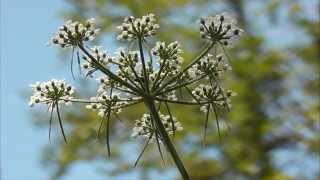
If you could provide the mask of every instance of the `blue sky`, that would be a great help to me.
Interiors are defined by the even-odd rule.
[[[38,180],[48,179],[48,171],[44,171],[39,162],[42,148],[45,144],[49,143],[46,129],[40,130],[35,128],[30,119],[32,110],[28,106],[28,100],[21,95],[23,91],[29,89],[29,84],[37,81],[41,81],[53,78],[61,79],[65,78],[70,80],[69,66],[62,66],[63,63],[59,63],[57,52],[54,48],[50,48],[45,45],[50,36],[64,20],[58,17],[58,12],[67,6],[62,0],[49,1],[39,0],[2,0],[1,5],[1,87],[1,174],[2,180],[19,180],[23,179]],[[70,174],[63,180],[80,179],[97,179],[102,178],[96,174],[95,168],[85,163],[80,163],[71,169]],[[267,34],[272,44],[276,38],[283,35],[283,29],[275,29]],[[290,39],[300,35],[301,31],[291,37],[286,37],[286,43],[291,43]]]
[[[66,67],[62,67],[61,63],[57,63],[57,52],[52,48],[45,47],[45,45],[50,36],[63,21],[58,17],[58,13],[66,4],[58,0],[53,1],[31,0],[26,1],[12,0],[3,0],[1,6],[1,169],[1,175],[3,180],[19,180],[23,179],[38,180],[47,179],[48,172],[42,170],[39,161],[41,149],[48,141],[47,133],[43,130],[36,130],[30,120],[30,108],[28,107],[26,98],[18,95],[23,91],[29,89],[29,84],[39,80],[46,80],[54,77],[61,78],[65,77],[67,71]],[[78,173],[73,175],[71,170],[70,180],[82,176]],[[87,169],[86,178],[95,177],[89,173],[94,172]],[[77,172],[84,172],[79,165]]]
[[[65,66],[59,60],[57,48],[47,47],[46,44],[50,37],[63,22],[62,18],[58,16],[59,11],[66,8],[67,4],[61,0],[50,1],[32,0],[25,1],[13,0],[3,0],[1,3],[1,104],[1,180],[19,180],[23,179],[38,180],[48,179],[49,171],[41,167],[40,160],[41,151],[43,146],[49,143],[47,129],[37,129],[31,122],[31,115],[32,109],[28,105],[28,99],[22,95],[30,89],[28,86],[36,81],[44,81],[52,78],[65,79],[72,82],[69,66]],[[63,177],[62,180],[85,179],[95,179],[93,180],[105,179],[105,175],[101,176],[97,173],[97,166],[99,166],[99,162],[95,164],[91,163],[79,162],[68,171],[68,176]],[[125,174],[119,179],[137,178],[137,172]]]

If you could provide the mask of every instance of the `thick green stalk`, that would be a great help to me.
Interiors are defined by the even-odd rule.
[[[145,102],[149,109],[157,127],[162,138],[164,144],[167,149],[171,155],[174,161],[184,180],[190,180],[190,178],[174,146],[171,141],[159,116],[158,112],[156,108],[153,100],[146,100],[146,102]]]

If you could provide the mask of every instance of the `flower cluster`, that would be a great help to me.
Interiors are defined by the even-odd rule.
[[[141,119],[136,120],[132,135],[134,137],[140,136],[153,140],[155,140],[156,136],[155,137],[156,133],[158,137],[157,138],[161,140],[161,138],[158,133],[153,122],[152,116],[150,114],[144,113]],[[172,116],[162,114],[159,112],[160,119],[164,126],[166,131],[170,135],[174,134],[175,131],[182,131],[183,129],[182,125],[181,124],[175,117],[170,117]]]
[[[91,48],[91,55],[95,58],[97,62],[104,66],[107,66],[109,62],[110,64],[112,61],[112,57],[110,57],[104,49],[100,46],[95,46]],[[92,62],[91,58],[90,58],[86,56],[81,57],[86,61],[82,66],[87,72],[86,74],[89,75],[93,73],[93,72],[97,70],[93,63]]]
[[[128,103],[125,101],[119,101],[119,95],[115,93],[112,93],[111,95],[106,92],[105,92],[101,94],[100,94],[96,97],[91,97],[90,99],[91,103],[86,106],[87,109],[91,109],[95,111],[98,111],[98,115],[102,117],[105,117],[108,112],[119,113],[122,111],[121,106],[122,106]]]
[[[121,26],[117,26],[120,31],[120,33],[117,38],[119,40],[124,40],[131,41],[138,38],[143,38],[155,35],[156,31],[159,29],[159,25],[155,23],[155,19],[154,14],[149,14],[140,18],[136,18],[132,16],[125,18],[124,22]]]
[[[158,57],[158,61],[160,62],[160,66],[162,65],[166,67],[166,69],[172,73],[174,73],[172,75],[176,74],[178,70],[179,71],[180,71],[182,62],[183,62],[183,58],[181,57],[181,53],[183,52],[180,47],[180,44],[176,41],[171,43],[170,42],[167,46],[165,42],[157,42],[156,46],[152,49],[152,53],[157,57]]]
[[[209,109],[214,108],[216,107],[212,107],[215,105],[213,104],[217,104],[227,108],[228,109],[230,109],[232,106],[231,101],[231,97],[236,96],[237,94],[237,93],[230,90],[226,90],[228,91],[224,94],[224,101],[220,101],[214,102],[211,104],[205,104],[200,107],[200,111],[205,112],[203,113],[207,113]],[[223,92],[223,89],[222,90]]]
[[[205,74],[211,76],[217,77],[221,75],[224,72],[232,69],[230,65],[227,63],[226,63],[222,54],[215,56],[211,54],[209,54],[207,55],[199,60],[199,61],[188,70],[188,74],[190,78],[195,78]]]
[[[115,56],[110,56],[100,45],[89,48],[85,41],[93,40],[99,31],[92,18],[83,24],[76,22],[68,21],[61,27],[52,39],[52,43],[59,45],[63,48],[68,47],[78,48],[78,61],[83,61],[82,66],[86,71],[87,77],[97,71],[104,75],[98,79],[99,85],[96,96],[85,99],[73,99],[74,88],[59,79],[32,85],[33,93],[30,99],[31,106],[37,103],[47,103],[52,112],[55,106],[63,136],[66,142],[58,105],[62,103],[67,104],[72,102],[87,103],[86,107],[96,112],[107,121],[106,126],[108,152],[110,155],[109,138],[109,121],[112,115],[117,117],[121,110],[139,103],[144,103],[150,111],[137,120],[133,128],[132,136],[142,136],[149,140],[163,143],[174,159],[181,172],[185,175],[179,157],[175,154],[175,150],[169,136],[183,129],[181,124],[176,118],[172,116],[169,104],[198,105],[201,111],[206,112],[206,123],[208,121],[210,110],[217,108],[229,109],[231,105],[231,97],[237,94],[229,90],[225,91],[220,85],[221,73],[231,69],[223,55],[217,55],[215,49],[221,45],[228,45],[240,35],[242,31],[230,17],[223,15],[201,19],[200,31],[202,38],[212,41],[201,52],[184,67],[182,67],[183,60],[181,46],[178,42],[157,42],[155,45],[145,39],[154,36],[159,27],[153,14],[148,15],[137,18],[131,16],[125,19],[122,25],[118,27],[120,34],[116,37],[120,40],[133,41],[139,46],[129,46],[128,50],[121,48],[117,51]],[[169,115],[160,114],[164,105]],[[218,124],[218,116],[214,110]],[[175,93],[180,92],[179,98]],[[157,142],[160,154],[161,149]],[[53,118],[51,113],[50,123]],[[80,52],[83,59],[80,59]]]
[[[183,52],[180,48],[181,45],[176,41],[171,43],[170,42],[167,46],[165,42],[157,42],[155,47],[152,49],[153,55],[154,55],[160,58],[160,60],[164,60],[167,59],[181,61],[182,57],[179,55]]]
[[[72,96],[74,92],[74,88],[70,85],[66,84],[64,80],[60,80],[52,79],[52,80],[45,82],[37,82],[34,84],[30,85],[33,91],[33,93],[31,97],[30,98],[29,105],[32,106],[35,104],[42,103],[49,104],[47,105],[51,106],[54,104],[64,104],[69,105],[71,104],[70,100],[72,100]]]
[[[89,41],[94,40],[96,36],[100,29],[96,28],[96,24],[94,18],[88,20],[83,24],[77,21],[74,22],[70,20],[66,22],[63,26],[60,27],[58,31],[52,38],[51,43],[59,45],[63,48],[73,46],[71,47],[77,46],[80,42],[80,44],[84,41]]]
[[[225,93],[223,88],[219,87],[221,86],[215,85],[214,86],[201,84],[193,90],[192,93],[195,98],[196,101],[203,101],[212,102],[207,104],[214,104],[229,108],[231,108],[231,101],[230,97],[235,96],[236,96],[236,93],[235,93],[230,90],[229,90]],[[201,110],[203,110],[203,107],[201,107]]]
[[[163,82],[166,78],[172,77],[180,73],[181,69],[181,65],[183,61],[183,57],[182,59],[181,54],[183,52],[180,47],[180,44],[176,41],[171,43],[167,44],[164,42],[157,42],[155,47],[152,49],[152,53],[157,59],[159,69],[155,70],[153,74],[152,73],[150,78],[152,82],[157,81]],[[156,84],[160,86],[160,83]]]
[[[99,83],[99,87],[97,92],[100,94],[109,89],[110,89],[110,85],[111,85],[113,81],[112,80],[111,81],[109,77],[104,75],[105,76],[102,76],[96,79]]]
[[[142,70],[140,66],[141,64],[139,61],[139,56],[137,51],[130,51],[127,53],[123,50],[125,49],[119,49],[116,54],[115,61],[119,66],[117,67],[119,68],[117,73],[118,75],[119,76],[124,79],[132,79],[132,78],[136,81],[138,80],[135,78],[141,78],[142,73]]]
[[[243,31],[242,29],[238,28],[236,23],[234,19],[230,16],[225,14],[220,14],[222,15],[217,15],[213,17],[209,17],[203,18],[200,21],[200,33],[202,38],[207,39],[208,39],[214,42],[218,42],[226,46],[230,44],[239,37]]]

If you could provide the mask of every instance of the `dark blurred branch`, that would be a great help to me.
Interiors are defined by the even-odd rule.
[[[250,33],[249,24],[248,25],[247,21],[244,11],[244,4],[246,3],[242,1],[244,0],[227,0],[227,1],[230,6],[236,14],[237,17],[239,21],[239,25],[240,23],[242,28],[243,27],[245,29],[246,33]]]
[[[278,148],[286,146],[295,145],[298,140],[297,140],[299,137],[293,134],[289,134],[287,135],[280,136],[276,137],[274,137],[270,140],[266,141],[265,140],[262,144],[263,149],[267,152],[271,151]]]

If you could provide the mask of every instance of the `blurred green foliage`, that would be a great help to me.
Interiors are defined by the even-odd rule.
[[[110,35],[122,21],[123,17],[129,15],[138,16],[151,12],[158,16],[161,31],[156,38],[167,41],[179,40],[184,46],[186,60],[190,59],[201,49],[203,42],[199,37],[197,19],[202,16],[212,15],[224,11],[233,12],[246,31],[239,44],[227,51],[233,70],[225,80],[226,86],[236,91],[239,95],[234,99],[232,111],[226,115],[221,114],[222,124],[222,138],[220,142],[213,117],[211,117],[207,140],[207,146],[202,146],[204,115],[198,112],[198,107],[174,107],[174,114],[182,123],[185,130],[173,139],[192,178],[196,180],[223,179],[252,179],[275,180],[298,179],[316,179],[319,175],[319,133],[320,129],[319,118],[319,94],[320,52],[319,15],[316,8],[310,12],[311,1],[281,0],[263,1],[235,0],[220,1],[200,0],[196,1],[180,0],[167,1],[163,0],[98,0],[94,1],[86,0],[65,0],[70,4],[69,8],[63,10],[63,17],[70,19],[85,19],[92,16],[98,18],[102,26],[103,32],[101,37],[108,34],[115,39],[114,33]],[[83,109],[66,112],[64,118],[67,127],[69,143],[65,145],[60,136],[53,140],[51,145],[46,146],[43,155],[43,162],[45,166],[53,167],[52,178],[55,179],[68,174],[68,169],[79,161],[98,162],[104,161],[108,165],[112,164],[111,168],[104,169],[102,173],[121,177],[122,174],[139,170],[142,179],[155,179],[148,176],[151,170],[175,170],[168,155],[164,166],[155,146],[147,150],[137,168],[133,169],[133,163],[144,143],[130,137],[131,130],[134,120],[141,116],[145,108],[141,107],[127,110],[121,116],[122,124],[117,118],[113,119],[113,125],[111,138],[112,148],[112,156],[108,159],[107,151],[103,137],[97,140],[96,130],[100,122],[96,114]],[[303,32],[304,36],[298,37],[283,46],[277,44],[286,41],[285,34],[294,32],[291,28]],[[283,34],[283,39],[269,39],[268,32],[279,25]],[[300,156],[289,153],[281,158],[275,154],[282,151],[303,152]],[[48,123],[43,116],[36,116],[40,118],[37,124],[47,128]],[[116,45],[124,45],[112,40],[112,44],[103,44],[107,49]],[[311,161],[312,167],[305,167],[304,161]],[[288,173],[287,168],[297,168],[293,173]],[[278,164],[286,159],[287,163]]]

